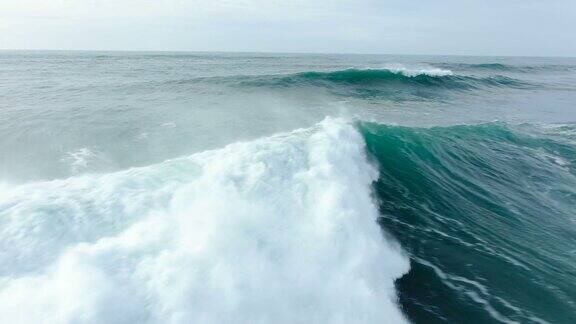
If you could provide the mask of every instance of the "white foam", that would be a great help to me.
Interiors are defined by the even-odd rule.
[[[174,128],[176,127],[176,123],[174,122],[168,122],[161,124],[161,127],[170,128]]]
[[[397,305],[393,281],[408,270],[408,261],[395,245],[385,240],[376,222],[378,211],[371,197],[371,184],[377,177],[377,170],[368,163],[361,135],[349,124],[341,120],[328,119],[315,127],[248,143],[241,143],[144,168],[138,168],[112,174],[79,176],[64,180],[23,185],[0,193],[0,323],[383,323],[406,322]]]
[[[389,64],[384,66],[384,68],[392,72],[401,74],[409,77],[413,77],[421,75],[436,76],[444,76],[453,75],[453,72],[451,70],[443,69],[435,67],[428,66],[414,67],[407,67],[401,64]]]
[[[75,151],[69,152],[62,160],[70,165],[70,169],[72,174],[77,174],[84,170],[88,168],[89,161],[95,157],[95,155],[90,149],[86,148],[81,148]]]

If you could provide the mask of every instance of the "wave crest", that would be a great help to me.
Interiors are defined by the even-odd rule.
[[[0,193],[0,306],[0,323],[128,323],[135,322],[158,323],[350,323],[405,322],[397,303],[393,281],[408,270],[408,263],[397,247],[386,242],[376,222],[378,211],[373,201],[371,185],[378,173],[367,159],[363,138],[353,125],[341,120],[329,119],[313,128],[246,143],[233,144],[219,150],[205,152],[147,167],[108,174],[81,176],[63,180],[27,184]]]

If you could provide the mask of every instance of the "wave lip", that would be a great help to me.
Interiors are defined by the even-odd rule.
[[[219,150],[209,151],[147,167],[107,174],[78,176],[63,180],[23,184],[10,192],[0,191],[0,245],[7,248],[0,251],[0,323],[62,323],[79,322],[112,323],[142,322],[151,323],[310,323],[349,323],[406,322],[396,303],[394,280],[408,271],[408,262],[399,249],[385,240],[377,223],[378,211],[372,200],[372,183],[379,173],[367,160],[363,138],[353,125],[341,120],[329,119],[312,128],[250,142],[233,144]]]

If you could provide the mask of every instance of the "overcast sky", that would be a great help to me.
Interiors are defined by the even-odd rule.
[[[223,51],[358,53],[499,55],[554,56],[576,56],[576,0],[321,0],[0,0],[0,49],[47,49]]]

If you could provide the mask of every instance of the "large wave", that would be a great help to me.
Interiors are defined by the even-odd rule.
[[[363,138],[354,126],[341,120],[329,119],[312,128],[250,142],[233,144],[219,150],[205,152],[155,165],[108,174],[76,176],[68,179],[25,184],[0,190],[0,323],[11,323],[354,323],[405,322],[397,304],[393,281],[408,271],[408,261],[393,243],[386,240],[376,222],[378,211],[372,199],[372,184],[379,173],[368,161]]]

